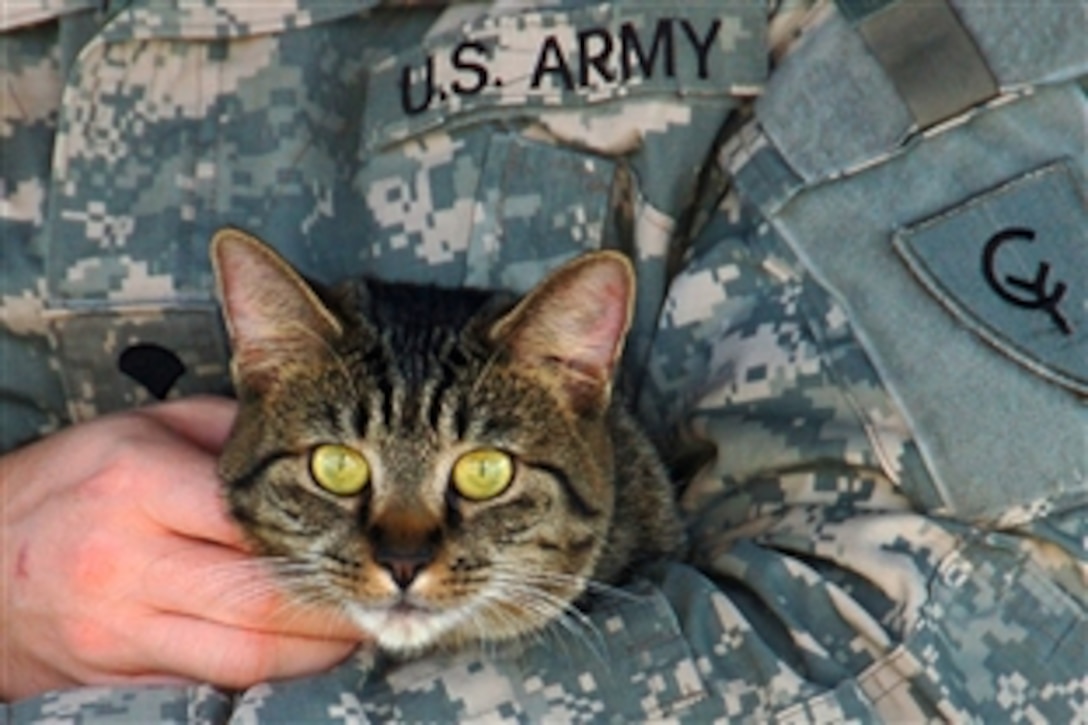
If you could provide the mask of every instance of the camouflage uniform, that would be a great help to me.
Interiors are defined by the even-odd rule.
[[[262,4],[134,2],[106,10],[92,0],[5,5],[0,120],[1,437],[6,448],[65,424],[156,398],[226,390],[224,337],[212,296],[206,243],[226,223],[256,231],[318,280],[365,272],[398,279],[525,289],[555,264],[586,248],[623,248],[640,268],[640,304],[625,366],[643,418],[671,458],[696,544],[692,560],[643,572],[622,597],[601,598],[581,635],[553,631],[516,653],[442,655],[397,665],[366,652],[324,675],[228,694],[210,687],[78,689],[0,706],[6,721],[360,722],[367,720],[1052,720],[1088,720],[1088,483],[1088,297],[1085,188],[1088,170],[1086,9],[1079,0],[1024,4],[877,0],[777,4],[772,26],[757,2],[559,2],[380,7],[372,0]],[[768,80],[768,37],[790,49]]]

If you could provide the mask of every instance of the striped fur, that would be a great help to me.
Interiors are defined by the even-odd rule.
[[[578,614],[571,606],[598,582],[615,583],[638,561],[675,553],[683,543],[672,491],[654,452],[611,391],[611,381],[630,319],[631,267],[616,253],[599,253],[567,264],[522,301],[507,294],[358,281],[318,293],[261,242],[234,230],[219,233],[213,245],[213,259],[234,352],[234,377],[242,407],[220,466],[232,512],[285,585],[300,602],[340,609],[385,650],[399,654],[521,637]],[[457,457],[478,448],[500,449],[514,458],[514,482],[495,499],[478,501],[459,496],[449,479]],[[332,443],[351,447],[366,456],[373,478],[357,496],[337,497],[318,486],[309,473],[308,456],[317,446]]]

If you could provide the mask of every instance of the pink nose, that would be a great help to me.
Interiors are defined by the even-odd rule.
[[[407,589],[423,569],[433,560],[430,552],[422,552],[414,555],[380,555],[376,557],[376,561],[389,571],[395,583],[403,590]]]

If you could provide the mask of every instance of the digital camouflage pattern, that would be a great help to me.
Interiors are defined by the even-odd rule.
[[[394,279],[526,289],[547,270],[580,251],[609,246],[627,251],[640,271],[639,305],[625,372],[642,417],[669,456],[696,544],[692,560],[644,571],[621,595],[598,598],[578,632],[556,629],[519,649],[435,656],[399,665],[365,653],[324,675],[227,694],[211,688],[87,688],[0,705],[4,722],[255,722],[691,720],[1085,721],[1088,717],[1088,421],[1077,385],[1038,381],[1054,356],[1007,363],[1024,385],[1051,386],[1037,397],[1071,422],[1053,453],[1074,462],[1055,478],[1051,450],[1028,450],[1017,469],[1045,471],[988,495],[985,468],[964,478],[948,460],[1003,455],[997,443],[961,433],[935,444],[928,424],[953,402],[913,388],[895,344],[913,333],[906,324],[881,332],[869,313],[906,309],[931,336],[924,348],[955,390],[971,388],[973,368],[941,351],[975,349],[980,332],[912,288],[925,286],[888,262],[895,234],[911,253],[945,227],[944,207],[969,207],[985,187],[941,162],[948,145],[1009,148],[1003,182],[1058,162],[1076,192],[1056,211],[1083,237],[1086,166],[1084,6],[1037,2],[1009,29],[995,3],[953,4],[993,76],[993,97],[975,98],[937,125],[922,122],[917,89],[871,51],[879,21],[903,12],[904,2],[775,3],[772,19],[756,2],[520,2],[456,4],[297,1],[293,4],[39,2],[4,6],[0,119],[0,315],[0,438],[5,449],[69,423],[169,395],[227,391],[225,346],[206,251],[213,230],[229,223],[271,241],[308,275],[326,280],[363,272]],[[873,290],[824,260],[815,230],[837,226],[877,241],[849,252],[857,268],[887,285]],[[1058,279],[1076,296],[1088,286],[1059,245],[1044,296]],[[1058,354],[1088,359],[1080,322]],[[931,206],[907,213],[888,202],[929,198]],[[1031,281],[1031,265],[1000,274]],[[1014,194],[985,201],[1007,211]],[[886,194],[850,196],[854,184]]]

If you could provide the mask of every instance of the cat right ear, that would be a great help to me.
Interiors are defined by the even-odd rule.
[[[211,256],[218,292],[233,350],[232,374],[236,383],[256,392],[263,392],[285,367],[303,364],[328,355],[330,343],[342,336],[341,324],[298,273],[272,249],[255,237],[236,229],[223,229],[216,233],[211,243]]]
[[[625,338],[632,321],[636,279],[631,263],[621,254],[614,251],[597,251],[574,259],[553,272],[492,327],[491,339],[504,341],[517,364],[537,375],[554,388],[573,411],[600,413],[607,407],[611,394],[612,379],[622,353]]]

